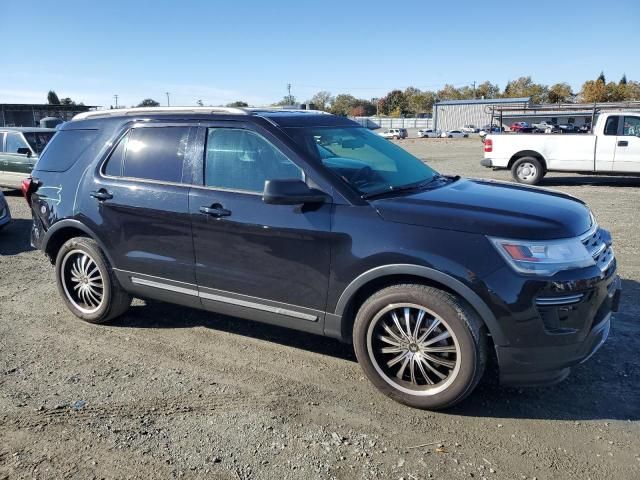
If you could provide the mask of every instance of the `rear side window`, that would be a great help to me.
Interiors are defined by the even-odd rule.
[[[61,130],[55,134],[53,138],[47,145],[37,164],[37,169],[43,171],[61,172],[69,169],[93,142],[98,137],[99,130]]]
[[[151,127],[149,128],[138,128],[131,130],[125,143],[122,147],[125,151],[123,172],[122,176],[127,177],[180,183],[182,179],[182,168],[187,146],[190,127]],[[118,148],[125,142],[120,142]]]
[[[617,135],[618,129],[619,120],[619,116],[611,116],[609,117],[608,117],[606,122],[604,131],[604,135],[610,135],[614,136]]]
[[[4,133],[0,132],[0,153],[3,152],[4,152]]]

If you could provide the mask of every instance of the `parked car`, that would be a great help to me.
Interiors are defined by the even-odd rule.
[[[495,169],[510,169],[515,180],[522,183],[537,184],[550,171],[640,174],[640,112],[621,111],[600,113],[592,134],[566,136],[560,135],[519,137],[507,135],[489,135],[485,141],[483,166]]]
[[[573,124],[559,124],[558,127],[560,132],[563,133],[575,133],[579,132],[579,127],[578,127]]]
[[[592,123],[588,122],[586,123],[585,123],[579,127],[579,132],[582,133],[590,133],[591,131],[591,124]]]
[[[387,139],[402,139],[407,138],[408,134],[406,128],[390,128],[392,129],[387,129],[380,133],[380,136]]]
[[[526,122],[513,122],[510,127],[510,131],[518,133],[530,133],[533,131],[533,127],[529,124]]]
[[[466,125],[462,128],[460,130],[465,133],[479,133],[480,129],[478,128],[474,125],[470,124],[471,125]]]
[[[28,177],[40,154],[57,130],[47,128],[15,127],[0,127],[0,187],[20,189],[22,180]]]
[[[0,229],[4,228],[8,224],[10,223],[11,219],[11,215],[9,207],[2,191],[0,191]]]
[[[436,138],[440,136],[441,132],[431,129],[422,129],[418,130],[418,137],[423,138]]]
[[[449,130],[451,131],[446,131],[442,132],[441,137],[444,138],[466,138],[470,135],[459,130]]]
[[[352,343],[364,373],[379,390],[394,399],[417,408],[448,408],[466,397],[480,381],[489,358],[495,356],[503,383],[516,385],[553,383],[566,378],[570,367],[590,357],[607,339],[612,311],[617,310],[620,288],[609,232],[599,227],[585,203],[563,193],[438,174],[421,160],[347,118],[307,111],[198,107],[87,111],[61,127],[22,189],[32,211],[31,242],[53,261],[59,294],[70,311],[84,321],[103,324],[128,310],[132,297],[156,299],[340,339]]]
[[[548,134],[557,132],[559,129],[558,125],[552,123],[545,120],[541,121],[542,122],[532,124],[533,131],[537,133],[546,133]]]

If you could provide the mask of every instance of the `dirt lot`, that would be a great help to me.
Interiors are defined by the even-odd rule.
[[[550,388],[525,390],[505,389],[488,380],[460,406],[444,413],[425,412],[404,407],[377,393],[362,375],[351,348],[336,341],[155,302],[138,301],[126,316],[107,326],[86,325],[68,313],[56,292],[53,270],[41,254],[28,246],[29,214],[24,200],[16,193],[7,194],[15,222],[0,234],[0,478],[147,478],[276,479],[446,479],[450,478],[525,479],[640,479],[640,271],[639,232],[640,179],[553,175],[544,184],[587,200],[602,225],[612,230],[624,288],[622,311],[615,316],[610,339],[594,358],[575,369],[569,380]],[[408,139],[399,143],[445,173],[508,179],[508,174],[480,168],[481,143],[474,139]]]

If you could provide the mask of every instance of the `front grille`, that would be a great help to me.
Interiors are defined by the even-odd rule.
[[[614,253],[611,244],[611,239],[610,235],[607,231],[600,228],[595,224],[591,230],[581,237],[582,242],[592,256],[596,264],[602,272],[606,272],[611,266],[615,259]]]

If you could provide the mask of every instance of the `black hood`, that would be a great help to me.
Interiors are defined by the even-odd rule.
[[[387,221],[482,234],[506,238],[540,240],[574,237],[586,232],[591,227],[591,219],[588,207],[578,199],[562,193],[514,184],[466,179],[460,179],[442,187],[391,198],[370,201],[382,217]]]

